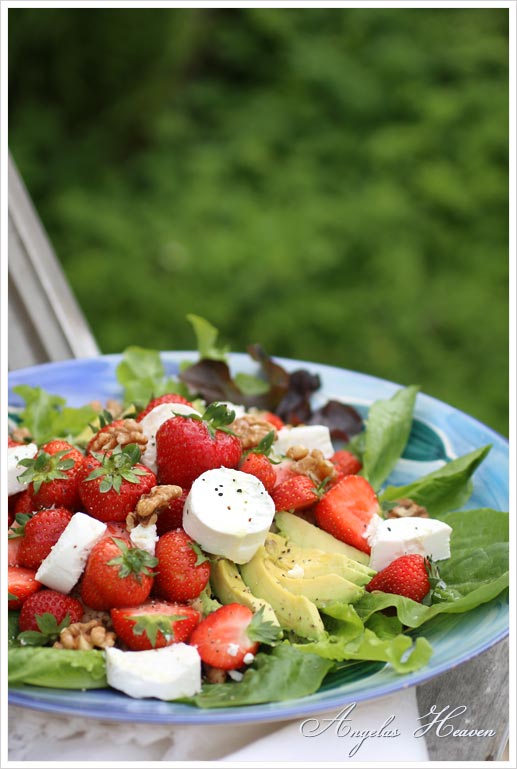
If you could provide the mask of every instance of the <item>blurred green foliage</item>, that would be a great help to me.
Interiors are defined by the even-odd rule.
[[[454,404],[506,434],[508,414],[508,11],[504,9],[256,9],[170,10],[19,9],[9,9],[10,146],[81,304],[104,352],[119,351],[130,343],[164,349],[192,348],[194,335],[184,317],[189,311],[209,318],[236,351],[258,340],[273,354],[330,363],[403,383],[419,383],[424,391]]]

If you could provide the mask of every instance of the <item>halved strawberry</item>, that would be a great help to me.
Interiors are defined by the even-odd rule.
[[[192,403],[184,397],[178,394],[173,393],[169,393],[152,399],[141,413],[136,417],[136,421],[139,422],[156,407],[163,404],[172,403],[178,403],[190,406],[192,406]]]
[[[307,509],[317,502],[319,498],[316,484],[308,476],[299,474],[290,477],[274,488],[271,495],[275,504],[276,511],[297,511]]]
[[[362,476],[350,475],[345,477],[327,491],[315,507],[315,515],[318,526],[342,541],[366,553],[370,553],[370,547],[365,535],[369,523],[374,514],[379,513],[379,505],[377,497],[372,487]]]
[[[134,608],[113,608],[110,613],[114,629],[119,639],[123,641],[130,650],[137,651],[163,647],[175,643],[186,642],[201,619],[201,613],[191,607],[175,603],[151,601]]]
[[[30,596],[40,590],[42,584],[35,579],[35,571],[31,569],[27,569],[22,567],[9,565],[8,570],[8,590],[9,594],[8,609],[17,610],[21,608],[25,600]]]
[[[269,622],[262,622],[262,611],[255,614],[246,606],[236,603],[232,603],[221,607],[207,616],[196,628],[190,637],[190,645],[196,646],[202,660],[206,664],[224,670],[233,670],[253,661],[253,657],[258,650],[260,643],[273,644],[279,637],[280,629]]]

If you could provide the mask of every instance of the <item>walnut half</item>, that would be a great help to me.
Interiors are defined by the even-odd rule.
[[[241,417],[237,418],[229,427],[241,441],[244,450],[254,448],[272,431],[277,432],[275,427],[260,415],[246,414]]]
[[[134,419],[126,419],[119,422],[113,423],[108,425],[96,434],[92,440],[89,450],[94,452],[111,450],[117,447],[117,445],[124,446],[134,443],[144,450],[147,445],[148,440],[141,427]]]
[[[410,498],[405,498],[398,500],[394,507],[389,510],[386,517],[389,518],[418,517],[425,518],[429,518],[429,514],[427,510],[424,506],[419,505]]]
[[[57,648],[73,650],[90,650],[96,648],[102,649],[114,646],[116,636],[113,631],[108,631],[100,621],[96,620],[92,620],[86,623],[82,622],[74,623],[64,628],[60,633],[59,640],[54,643],[52,647]]]
[[[287,457],[293,460],[293,469],[301,474],[309,476],[315,483],[320,483],[327,477],[332,478],[336,476],[337,472],[335,467],[332,462],[326,459],[321,451],[317,449],[309,450],[305,447],[300,445],[296,445],[289,448],[286,453]]]
[[[128,514],[126,518],[126,527],[130,531],[140,524],[144,526],[149,526],[154,524],[157,520],[159,512],[166,508],[172,500],[180,497],[183,492],[182,487],[175,485],[157,485],[152,488],[149,493],[141,496],[134,511]]]

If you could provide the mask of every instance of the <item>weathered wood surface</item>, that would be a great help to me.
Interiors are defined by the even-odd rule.
[[[77,357],[90,357],[98,354],[98,347],[52,248],[13,161],[9,156],[8,184],[9,222],[8,293],[9,315],[9,368],[13,369],[45,362]]]
[[[508,738],[509,724],[509,643],[506,639],[474,659],[433,679],[427,684],[417,687],[417,698],[420,717],[429,714],[434,705],[435,712],[439,712],[449,706],[448,714],[456,707],[465,706],[468,710],[447,722],[456,729],[481,730],[492,730],[495,734],[491,736],[464,737],[442,736],[436,733],[435,727],[425,735],[430,761],[496,761],[501,760]],[[429,722],[433,717],[421,721]]]

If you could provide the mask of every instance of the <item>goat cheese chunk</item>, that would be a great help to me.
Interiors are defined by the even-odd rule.
[[[251,474],[222,467],[206,471],[195,480],[185,502],[183,514],[183,528],[207,552],[223,556],[237,563],[247,563],[264,542],[275,513],[275,504],[260,480]]]
[[[106,672],[108,684],[134,698],[153,697],[162,700],[171,700],[192,696],[201,690],[201,659],[195,647],[182,643],[177,643],[162,648],[142,651],[123,651],[114,647],[106,648]]]
[[[106,524],[81,512],[76,512],[46,558],[41,563],[35,576],[37,580],[46,586],[63,593],[69,593],[78,581],[85,567],[87,559],[93,547],[103,535],[107,528]]]
[[[38,451],[38,446],[34,443],[31,443],[22,445],[9,447],[7,451],[7,476],[8,496],[18,493],[27,488],[28,483],[18,481],[18,476],[24,472],[26,468],[19,464],[20,460],[25,459],[31,459],[35,457]]]
[[[148,552],[148,553],[154,557],[156,545],[158,538],[156,524],[146,525],[139,524],[129,532],[130,539],[134,546],[142,549]]]
[[[383,569],[396,559],[407,554],[420,554],[424,556],[429,556],[436,561],[450,558],[450,537],[452,530],[450,526],[436,519],[426,519],[413,517],[386,519],[376,525],[369,538],[369,543],[371,547],[370,567],[378,572]]]
[[[276,439],[273,445],[273,451],[278,455],[285,455],[288,449],[294,446],[300,445],[306,448],[310,451],[317,449],[321,451],[325,459],[329,459],[334,453],[334,448],[331,441],[330,432],[327,426],[321,425],[301,425],[294,427],[283,426],[278,432]]]
[[[143,418],[139,424],[144,434],[148,440],[146,447],[142,454],[140,461],[154,473],[157,474],[156,451],[156,435],[162,424],[177,415],[200,414],[196,409],[186,404],[178,403],[165,403],[159,405],[154,408]]]

